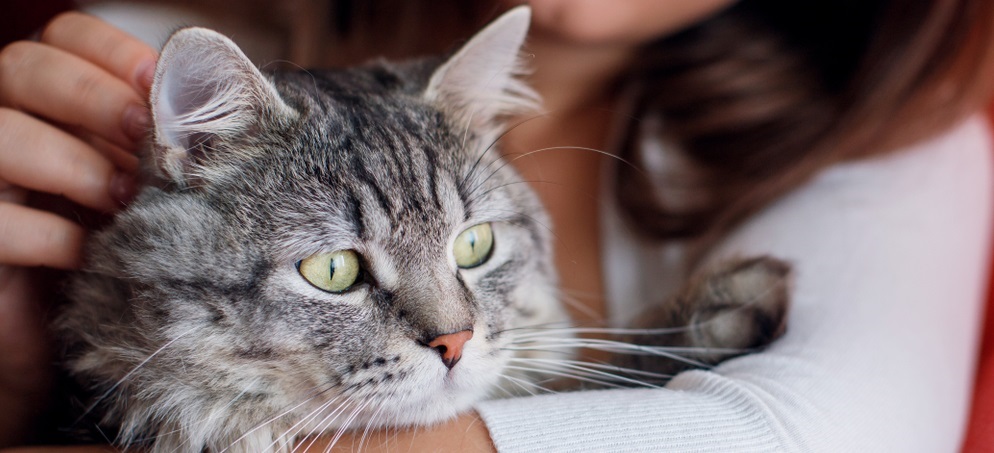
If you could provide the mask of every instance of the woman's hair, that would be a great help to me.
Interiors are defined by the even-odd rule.
[[[702,237],[720,234],[833,163],[896,149],[944,130],[987,102],[994,77],[994,2],[987,0],[824,0],[799,2],[792,0],[744,0],[712,18],[645,47],[629,79],[638,92],[633,120],[628,123],[621,149],[622,157],[647,170],[618,166],[618,199],[632,226],[649,239]],[[664,139],[696,170],[689,177],[661,179],[650,164],[655,158],[640,146],[641,120],[657,116]],[[682,199],[666,196],[668,191],[691,195]]]

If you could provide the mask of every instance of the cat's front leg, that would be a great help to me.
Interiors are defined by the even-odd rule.
[[[619,366],[671,376],[687,369],[714,365],[728,359],[764,348],[784,333],[790,300],[789,294],[791,269],[788,263],[769,257],[732,260],[699,273],[676,295],[664,303],[650,308],[639,316],[633,328],[646,330],[628,335],[621,340],[628,343],[647,346],[644,351],[627,354],[617,354],[613,361]]]

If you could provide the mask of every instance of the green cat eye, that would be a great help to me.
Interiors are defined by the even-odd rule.
[[[298,267],[299,273],[310,283],[319,289],[333,293],[341,293],[352,287],[356,282],[360,273],[360,262],[357,254],[352,249],[327,253],[319,253],[311,256],[299,262]]]
[[[490,223],[484,223],[469,228],[459,234],[453,245],[453,253],[457,265],[461,268],[467,269],[481,265],[489,259],[494,245],[494,239],[492,229]]]

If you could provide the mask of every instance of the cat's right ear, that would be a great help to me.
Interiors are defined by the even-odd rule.
[[[164,46],[159,59],[151,92],[151,107],[154,125],[154,156],[158,169],[167,178],[184,187],[191,175],[203,175],[206,169],[203,164],[221,159],[239,159],[237,147],[218,146],[247,134],[263,116],[285,119],[295,117],[296,113],[284,103],[270,82],[229,38],[211,30],[193,27],[180,30],[173,34]]]

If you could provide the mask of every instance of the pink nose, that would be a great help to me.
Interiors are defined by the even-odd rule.
[[[455,333],[440,335],[427,344],[428,346],[437,350],[440,354],[443,362],[447,368],[452,369],[461,358],[463,346],[473,337],[473,330],[464,330]]]

